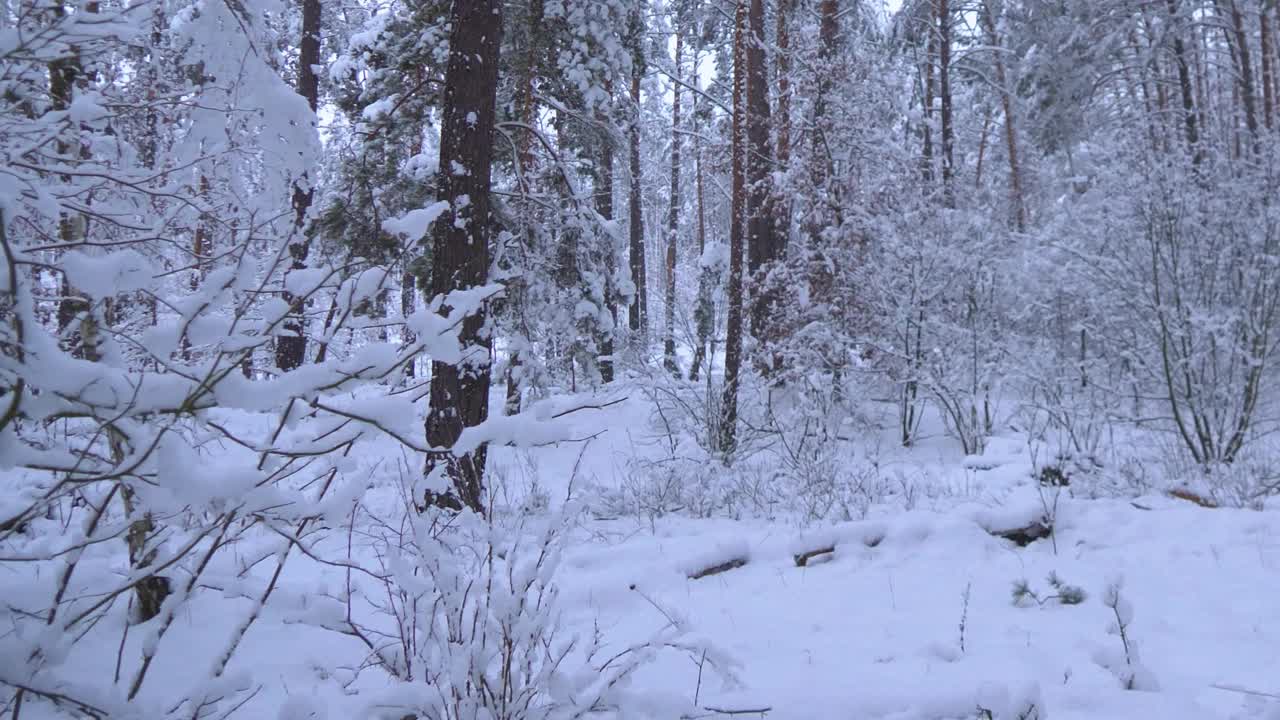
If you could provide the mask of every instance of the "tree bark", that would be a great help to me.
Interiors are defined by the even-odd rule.
[[[680,373],[675,351],[675,321],[677,245],[680,199],[680,155],[681,137],[680,133],[681,71],[683,37],[678,19],[675,34],[675,57],[673,93],[670,203],[669,207],[666,250],[664,353],[664,368],[678,377]]]
[[[90,304],[82,292],[73,286],[64,272],[60,282],[59,297],[56,313],[58,331],[66,348],[77,358],[85,357],[85,344],[82,331],[73,327],[76,322],[92,322]],[[76,52],[48,64],[49,80],[50,112],[65,112],[70,108],[77,86],[83,82],[83,69],[80,57]],[[83,215],[63,211],[59,220],[59,239],[66,246],[84,241],[87,221]],[[83,153],[78,141],[79,132],[72,132],[59,136],[55,144],[56,153],[72,166]],[[54,11],[60,16],[65,15],[65,10],[59,4]]]
[[[1256,92],[1252,58],[1242,12],[1238,0],[1227,0],[1231,16],[1230,20],[1234,37],[1232,44],[1235,50],[1234,55],[1237,66],[1237,78],[1251,147],[1256,153],[1259,149],[1259,128]]]
[[[306,99],[313,114],[318,108],[318,78],[315,68],[320,62],[321,0],[301,0],[301,35],[299,49],[296,91]],[[287,290],[282,293],[283,298],[290,306],[290,312],[283,325],[284,333],[276,338],[276,364],[281,371],[289,371],[301,366],[305,360],[306,348],[302,300],[294,298]],[[306,231],[307,214],[314,198],[314,189],[305,175],[293,188],[292,205],[294,212],[294,237],[289,246],[292,271],[306,269],[310,246]]]
[[[445,81],[439,163],[439,198],[450,202],[450,208],[433,227],[431,293],[436,296],[484,285],[488,278],[489,258],[491,166],[502,20],[502,0],[454,0],[451,12],[450,49]],[[490,381],[490,339],[484,331],[487,309],[483,304],[462,322],[458,340],[468,351],[460,365],[433,361],[426,438],[432,449],[426,459],[426,475],[447,477],[457,500],[478,513],[484,513],[485,446],[457,456],[451,450],[465,428],[477,426],[487,418]],[[446,315],[453,309],[445,302],[439,312]]]
[[[742,357],[743,301],[743,251],[748,215],[748,205],[746,195],[746,93],[748,70],[746,51],[748,28],[748,3],[753,0],[736,0],[733,58],[734,72],[731,156],[732,173],[731,188],[730,253],[728,287],[728,309],[724,380],[721,405],[720,432],[720,450],[727,459],[736,447],[737,395]]]
[[[693,148],[695,167],[696,225],[699,266],[698,296],[694,314],[696,338],[695,354],[691,364],[689,377],[692,382],[698,382],[701,367],[707,356],[707,348],[714,330],[714,304],[712,298],[712,288],[715,277],[713,268],[701,265],[706,249],[706,224],[702,162],[701,134],[693,133]],[[692,115],[695,119],[699,117],[700,104],[698,95],[694,93]],[[700,54],[695,52],[694,67],[700,67]],[[708,366],[708,378],[710,374]]]
[[[604,264],[607,273],[606,284],[606,302],[613,324],[609,331],[600,337],[600,353],[599,368],[602,382],[609,383],[614,380],[614,357],[615,348],[614,335],[617,319],[617,305],[614,299],[614,274],[616,259],[611,237],[608,242]],[[613,196],[614,191],[613,174],[614,157],[612,139],[607,133],[602,133],[599,152],[599,165],[596,171],[595,206],[601,218],[607,222],[614,220],[614,209]],[[598,115],[598,120],[603,127],[608,120],[602,115]]]
[[[777,128],[776,164],[780,172],[785,173],[789,171],[791,147],[791,74],[790,38],[790,18],[795,0],[778,0],[775,35],[777,51],[776,63],[778,94],[776,118]],[[785,188],[777,188],[775,203],[775,230],[785,238],[790,236],[791,203]]]
[[[407,260],[401,275],[400,302],[401,317],[406,321],[403,331],[404,335],[404,344],[408,345],[413,343],[417,340],[406,322],[415,309],[415,289],[417,277]],[[410,361],[405,368],[405,379],[413,379],[416,375],[415,361]]]
[[[1259,13],[1260,35],[1260,56],[1263,111],[1265,127],[1269,130],[1274,127],[1275,100],[1274,93],[1273,41],[1266,7],[1264,4]]]
[[[535,94],[535,82],[540,62],[540,42],[544,17],[544,0],[530,0],[525,25],[527,44],[518,90],[519,96],[520,120],[526,127],[518,136],[516,160],[522,191],[531,193],[534,158],[532,150],[538,110]],[[508,416],[519,413],[522,405],[521,370],[522,361],[520,350],[513,345],[507,362],[504,411]],[[521,303],[525,284],[523,280],[515,279],[508,287],[508,302]],[[526,222],[524,226],[525,247],[532,248],[535,241],[532,223]]]
[[[748,190],[747,229],[748,269],[754,281],[755,297],[752,305],[751,328],[754,335],[766,345],[761,365],[772,367],[767,346],[775,338],[777,328],[771,327],[770,315],[777,303],[777,291],[767,277],[774,263],[782,258],[783,240],[775,231],[775,217],[770,207],[773,196],[771,183],[772,153],[770,138],[771,123],[768,96],[768,78],[765,56],[764,9],[762,0],[749,0],[748,36],[745,41],[746,71],[746,118],[747,148],[746,161]]]
[[[933,119],[935,95],[934,70],[934,59],[936,52],[936,40],[934,33],[930,30],[926,44],[924,70],[922,107],[923,113],[922,152],[921,171],[924,189],[925,193],[931,193],[934,180],[934,160]]]
[[[1013,93],[1008,83],[1007,74],[994,15],[991,8],[990,0],[984,0],[981,10],[982,19],[989,38],[989,43],[995,51],[993,56],[997,83],[1000,93],[1002,108],[1005,118],[1005,135],[1010,174],[1010,192],[1015,225],[1018,232],[1026,232],[1026,216],[1019,160],[1019,156],[1013,105]]]
[[[632,16],[632,50],[633,56],[630,92],[633,113],[629,131],[630,168],[629,215],[630,264],[631,276],[635,291],[629,315],[629,323],[631,330],[638,334],[638,341],[643,344],[648,326],[648,306],[642,208],[640,149],[640,119],[641,81],[646,69],[643,44],[643,18],[639,4]]]
[[[1184,39],[1181,34],[1182,25],[1176,0],[1166,0],[1166,6],[1172,25],[1174,58],[1177,68],[1184,115],[1184,129],[1189,151],[1194,164],[1199,164],[1202,155],[1199,145],[1199,132],[1194,95]]]
[[[837,0],[822,0],[819,10],[819,46],[818,51],[819,67],[812,113],[812,133],[810,166],[810,177],[815,203],[831,204],[826,191],[829,178],[828,162],[823,156],[826,146],[826,113],[828,100],[833,85],[831,75],[834,71],[830,65],[834,61],[838,31],[838,15]],[[820,247],[821,232],[828,223],[827,213],[810,213],[813,217],[809,234],[814,251]]]
[[[695,354],[691,365],[689,379],[694,382],[698,382],[700,369],[707,356],[707,347],[714,329],[714,308],[711,295],[712,294],[710,268],[700,267],[697,306],[695,310],[696,338]],[[696,200],[697,208],[697,235],[699,255],[700,260],[704,255],[706,248],[706,237],[704,195],[700,142],[696,133],[694,139]]]
[[[950,0],[936,0],[938,40],[938,89],[940,97],[940,128],[942,148],[942,172],[944,200],[945,206],[955,208],[955,198],[953,185],[954,169],[954,140],[953,113],[950,74],[952,43],[952,15]]]

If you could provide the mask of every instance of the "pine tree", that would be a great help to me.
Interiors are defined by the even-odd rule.
[[[681,199],[680,194],[681,132],[680,104],[682,89],[680,85],[684,35],[681,17],[676,17],[675,22],[675,52],[672,115],[670,188],[665,264],[666,274],[665,283],[664,368],[678,378],[681,373],[676,359],[675,330],[677,247]]]
[[[647,68],[644,44],[645,27],[643,2],[636,0],[628,30],[628,40],[632,53],[632,65],[630,81],[630,98],[634,112],[629,127],[629,260],[634,294],[629,315],[629,326],[639,341],[643,343],[648,330],[648,305],[641,177],[640,135],[641,131],[641,82]]]
[[[438,197],[450,203],[450,208],[433,226],[432,246],[431,293],[442,300],[451,292],[478,288],[486,284],[489,268],[489,246],[493,220],[491,216],[491,172],[502,21],[502,0],[455,0],[450,16],[451,32],[442,111]],[[484,478],[486,447],[455,456],[451,449],[466,427],[475,427],[487,419],[491,341],[483,332],[487,316],[483,302],[462,320],[459,341],[466,349],[466,360],[458,365],[433,360],[426,438],[431,447],[426,466],[427,475],[447,477],[457,501],[478,513],[485,513]],[[445,301],[438,310],[445,316],[455,309]]]

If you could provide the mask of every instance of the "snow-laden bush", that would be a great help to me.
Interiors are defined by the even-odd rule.
[[[714,649],[691,639],[684,621],[660,607],[659,626],[649,636],[624,644],[610,644],[598,627],[588,636],[568,632],[562,623],[563,605],[556,582],[561,550],[575,510],[571,507],[548,518],[522,517],[511,527],[470,514],[453,515],[406,513],[399,524],[375,522],[382,530],[373,542],[382,566],[370,576],[379,592],[347,590],[345,612],[325,626],[358,639],[367,648],[371,662],[397,681],[394,688],[371,702],[385,718],[429,720],[564,720],[621,712],[642,716],[676,716],[691,709],[688,699],[671,694],[633,693],[627,687],[632,677],[664,651],[677,652],[727,674],[731,662]],[[363,603],[372,603],[371,613],[357,610]]]

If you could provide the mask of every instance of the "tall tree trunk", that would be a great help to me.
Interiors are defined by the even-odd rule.
[[[439,172],[439,197],[452,205],[433,227],[431,293],[436,296],[484,285],[488,277],[491,218],[491,167],[502,20],[502,0],[454,0],[451,12],[450,45],[443,100],[439,168],[459,168],[461,172]],[[428,453],[425,470],[429,478],[447,477],[457,500],[478,513],[484,513],[485,446],[457,456],[451,450],[465,428],[477,426],[487,418],[490,381],[490,339],[484,331],[487,309],[483,304],[462,322],[458,340],[467,351],[460,365],[433,361],[426,439],[432,450]],[[445,302],[439,309],[445,315],[454,309]]]
[[[922,101],[923,118],[922,127],[922,151],[921,170],[924,192],[927,194],[932,193],[934,178],[934,158],[933,119],[935,99],[935,59],[937,43],[935,35],[931,30],[926,41]]]
[[[1199,164],[1203,153],[1199,145],[1199,132],[1196,108],[1186,47],[1182,32],[1182,26],[1177,0],[1166,0],[1166,5],[1170,20],[1173,25],[1172,29],[1174,57],[1177,68],[1179,85],[1182,98],[1185,134],[1189,150],[1194,164]]]
[[[748,83],[748,70],[746,47],[748,40],[748,3],[753,0],[737,0],[733,54],[734,75],[731,155],[732,175],[731,185],[730,252],[728,287],[728,309],[724,380],[721,405],[720,432],[720,449],[727,459],[737,446],[736,424],[737,420],[738,387],[742,358],[743,307],[743,246],[748,218],[748,204],[746,196],[746,90]]]
[[[675,376],[679,376],[680,372],[675,353],[675,320],[677,245],[680,199],[680,136],[681,70],[683,37],[678,19],[675,34],[675,64],[674,71],[671,149],[671,183],[665,263],[666,267],[664,346],[664,367]]]
[[[544,0],[529,0],[527,23],[527,43],[525,65],[521,74],[519,92],[520,121],[533,128],[536,122],[537,104],[535,94],[535,82],[540,59],[540,43],[544,18]],[[518,161],[523,175],[528,172],[533,162],[532,152],[533,134],[527,131],[520,134],[518,144]]]
[[[698,382],[700,368],[706,358],[707,347],[714,329],[714,308],[711,293],[712,269],[700,266],[697,305],[695,309],[696,341],[695,353],[690,370],[690,381]],[[695,133],[694,140],[696,203],[697,207],[697,238],[700,261],[705,255],[706,247],[706,234],[703,178],[699,134]]]
[[[614,380],[615,372],[614,356],[615,350],[614,334],[616,330],[617,314],[617,305],[615,299],[614,274],[616,258],[611,236],[608,243],[604,263],[606,274],[605,298],[607,309],[613,322],[608,332],[601,335],[600,342],[600,351],[599,368],[602,382],[609,383]],[[613,196],[614,192],[613,173],[614,158],[612,137],[606,132],[602,132],[599,153],[599,164],[596,170],[595,206],[597,211],[603,220],[610,223],[614,218],[614,209]],[[607,119],[600,113],[597,118],[602,127],[606,126]]]
[[[1259,128],[1255,82],[1252,58],[1242,11],[1238,0],[1227,0],[1233,36],[1232,46],[1234,50],[1233,56],[1236,63],[1238,85],[1251,147],[1256,153],[1259,149]]]
[[[824,157],[826,150],[826,111],[833,84],[832,78],[838,29],[838,17],[837,0],[822,0],[819,10],[819,45],[818,49],[819,67],[812,113],[811,134],[810,178],[813,190],[817,195],[814,202],[830,206],[830,199],[825,197],[829,175],[829,163]],[[821,233],[828,220],[825,211],[816,215],[809,231],[814,248],[818,248]]]
[[[1148,113],[1151,137],[1156,138],[1152,145],[1156,151],[1167,153],[1171,147],[1171,140],[1168,126],[1170,93],[1168,88],[1169,84],[1160,61],[1163,51],[1158,46],[1159,38],[1147,8],[1143,7],[1142,12],[1144,34],[1147,38],[1147,47],[1144,55],[1135,45],[1135,53],[1143,57],[1143,61],[1138,65],[1149,64],[1151,70],[1142,74],[1143,91],[1146,99],[1144,106]],[[1154,95],[1154,112],[1152,112],[1151,99]]]
[[[401,316],[407,321],[415,308],[415,289],[417,277],[407,261],[401,275],[400,302]],[[404,344],[408,345],[417,342],[406,321],[403,331]],[[405,378],[410,379],[416,378],[416,361],[410,361],[405,368]]]
[[[83,358],[85,354],[85,343],[82,330],[76,327],[77,323],[92,323],[90,303],[82,292],[72,285],[65,272],[60,281],[59,297],[56,314],[58,330],[64,345],[74,356]],[[76,47],[72,46],[68,55],[48,64],[49,80],[50,112],[65,113],[71,106],[77,87],[83,84],[83,66]],[[85,241],[87,220],[82,214],[62,211],[59,221],[59,239],[63,245],[74,245]],[[72,128],[55,141],[55,151],[69,165],[74,165],[77,158],[83,157],[83,149],[80,145],[78,129]],[[59,4],[54,11],[60,16],[65,15],[65,10]]]
[[[994,50],[994,61],[997,83],[1000,93],[1002,108],[1005,118],[1005,135],[1010,173],[1010,192],[1016,230],[1025,233],[1026,225],[1026,216],[1020,168],[1016,128],[1013,106],[1013,93],[1008,83],[1006,68],[990,0],[984,0],[981,10],[982,19],[989,38],[988,42]]]
[[[825,229],[840,222],[838,204],[830,191],[829,182],[833,169],[830,164],[827,137],[828,125],[826,114],[835,72],[836,45],[839,28],[837,4],[836,0],[823,0],[819,8],[818,76],[814,95],[811,127],[810,178],[815,207],[810,210],[809,245],[807,249],[807,279],[810,298],[819,303],[828,302],[832,283],[827,246],[821,238]]]
[[[954,143],[953,110],[950,76],[950,71],[952,48],[952,15],[950,0],[935,0],[937,13],[938,57],[939,62],[938,75],[938,89],[940,97],[940,128],[942,148],[942,171],[944,202],[949,207],[955,207],[955,198],[953,185],[954,169]]]
[[[637,340],[643,345],[648,326],[648,305],[642,208],[640,151],[641,81],[646,68],[643,43],[644,37],[644,23],[641,4],[637,4],[632,16],[632,70],[630,93],[633,113],[629,130],[630,167],[629,212],[630,270],[635,292],[629,315],[629,326],[638,336]]]
[[[530,0],[525,28],[527,44],[518,90],[519,96],[520,120],[527,127],[519,135],[516,158],[522,192],[532,193],[532,178],[534,158],[532,150],[538,110],[535,92],[535,83],[540,63],[540,44],[544,19],[544,0]],[[513,345],[507,362],[504,413],[511,416],[520,412],[522,404],[521,370],[522,362],[520,350]],[[521,303],[526,283],[521,279],[515,278],[509,286],[507,302]],[[525,245],[531,249],[535,242],[533,224],[527,221],[524,226]]]
[[[1269,130],[1274,127],[1275,102],[1273,52],[1273,42],[1267,8],[1264,3],[1259,12],[1260,36],[1260,62],[1263,110],[1265,127]]]
[[[69,334],[73,354],[89,362],[102,362],[101,323],[112,323],[112,298],[103,298],[102,318],[97,316],[87,298],[63,275],[57,316],[60,332]],[[135,494],[130,486],[121,482],[122,497],[130,524],[126,539],[131,569],[135,571],[145,569],[154,561],[156,550],[153,546],[148,553],[147,544],[154,534],[155,526],[151,513],[136,514],[132,501]],[[64,111],[71,107],[76,92],[89,82],[77,48],[72,46],[70,55],[49,65],[51,110]],[[157,615],[170,590],[168,578],[149,574],[134,585],[134,597],[137,603],[136,618],[143,623]],[[59,231],[61,240],[68,245],[86,241],[88,237],[88,222],[86,216],[78,214],[65,214],[60,218]],[[78,159],[89,159],[89,149],[80,144],[78,127],[73,127],[69,140],[58,139],[56,147],[58,152],[70,166]],[[126,437],[113,425],[107,425],[105,431],[112,462],[121,463],[126,455]],[[88,2],[83,9],[87,14],[98,14],[98,2]]]
[[[776,328],[771,327],[770,315],[777,303],[778,293],[767,276],[782,255],[784,241],[775,231],[775,217],[770,207],[774,192],[771,186],[772,150],[770,139],[771,122],[768,98],[768,78],[765,56],[764,9],[762,0],[749,0],[749,34],[746,40],[746,130],[748,143],[746,159],[748,189],[747,230],[748,268],[755,284],[755,296],[752,307],[751,328],[754,335],[766,344],[765,357],[760,359],[762,366],[767,368],[773,365],[766,346],[777,337]]]
[[[1280,43],[1277,43],[1273,28],[1275,27],[1272,23],[1278,17],[1272,17],[1272,13],[1276,10],[1276,5],[1272,3],[1264,3],[1261,12],[1262,16],[1267,19],[1268,30],[1272,40],[1271,45],[1270,62],[1272,70],[1272,80],[1273,86],[1271,91],[1273,111],[1273,115],[1280,116]],[[1280,117],[1276,117],[1276,124],[1280,127]]]
[[[296,91],[306,99],[313,114],[318,108],[318,78],[315,68],[320,62],[321,0],[301,0],[302,22],[296,85]],[[303,365],[306,353],[306,339],[304,329],[303,300],[295,298],[287,291],[283,291],[283,298],[290,306],[289,315],[283,324],[284,333],[276,338],[276,363],[281,371],[288,371]],[[289,246],[292,271],[306,269],[310,245],[306,225],[308,211],[314,199],[314,185],[305,175],[301,182],[294,184],[292,199],[294,214],[294,237]]]
[[[789,171],[791,148],[791,69],[790,42],[790,19],[795,0],[777,0],[775,39],[777,51],[776,63],[778,94],[776,117],[777,129],[776,165],[779,171],[785,173]],[[775,230],[786,238],[790,238],[791,203],[785,188],[778,188],[775,203],[776,216]]]

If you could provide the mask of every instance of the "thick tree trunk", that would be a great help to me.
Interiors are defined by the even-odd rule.
[[[748,28],[748,4],[752,0],[737,0],[735,17],[732,140],[731,162],[732,166],[731,201],[730,256],[728,286],[728,309],[724,380],[721,405],[720,432],[720,450],[727,458],[737,446],[737,396],[742,357],[743,305],[743,246],[748,218],[748,205],[746,195],[746,94],[748,70],[746,51]]]
[[[771,183],[772,151],[770,140],[771,123],[768,96],[768,78],[765,56],[764,9],[762,0],[749,0],[749,33],[746,39],[746,130],[748,143],[746,159],[748,190],[747,229],[748,269],[753,279],[755,297],[752,305],[751,328],[756,338],[764,343],[765,356],[759,360],[763,368],[774,366],[767,346],[776,339],[777,328],[771,326],[770,316],[777,303],[778,291],[767,278],[775,262],[782,258],[783,240],[775,231],[775,217],[770,207],[773,196]]]
[[[680,153],[681,137],[680,133],[681,71],[683,36],[677,22],[675,45],[675,58],[673,94],[671,168],[671,182],[665,263],[666,267],[664,347],[664,367],[675,376],[679,376],[680,372],[675,353],[675,321],[677,245],[680,199]]]
[[[320,62],[321,0],[301,0],[302,22],[296,85],[297,92],[305,98],[314,113],[318,107],[318,77],[314,69]],[[281,371],[289,371],[302,365],[305,360],[306,348],[302,300],[294,298],[291,293],[284,291],[283,298],[290,306],[290,313],[283,325],[284,334],[276,338],[276,363]],[[306,218],[314,198],[314,188],[305,175],[302,182],[295,184],[293,190],[294,230],[295,236],[290,244],[291,270],[306,269],[311,241],[306,236]]]
[[[641,81],[645,71],[643,40],[643,17],[638,6],[632,17],[632,45],[633,59],[630,92],[633,113],[629,131],[630,167],[629,211],[630,269],[635,292],[629,315],[629,327],[638,335],[637,340],[642,345],[648,328],[648,306],[642,208],[640,149],[640,119]]]
[[[488,278],[489,258],[491,166],[502,19],[502,0],[454,0],[451,15],[450,49],[444,91],[439,167],[462,170],[438,173],[439,197],[452,205],[433,227],[431,293],[436,296],[484,285]],[[486,451],[484,446],[457,456],[451,450],[465,428],[477,426],[487,418],[490,381],[490,339],[484,331],[487,308],[483,305],[462,322],[458,341],[468,350],[460,365],[433,361],[429,411],[426,421],[426,440],[433,449],[427,456],[426,475],[448,477],[457,500],[479,513],[484,513],[484,475]],[[453,309],[445,302],[439,310],[445,315]]]

